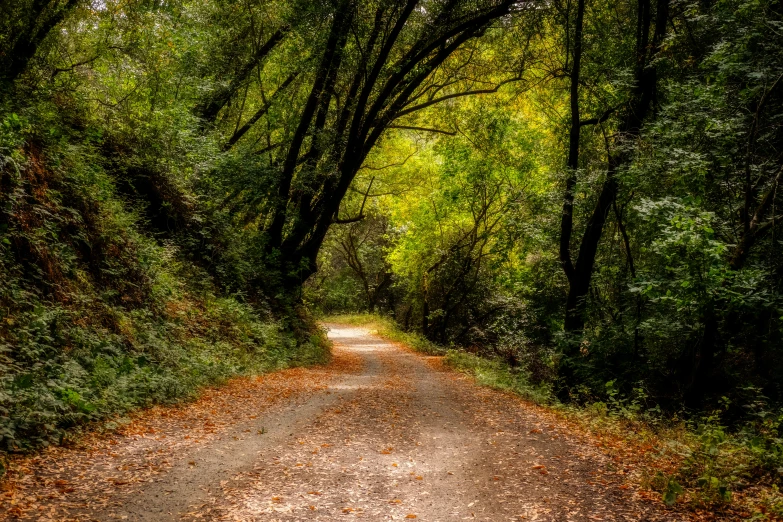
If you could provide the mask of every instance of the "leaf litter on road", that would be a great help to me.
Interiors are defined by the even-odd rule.
[[[255,379],[236,379],[223,387],[207,390],[197,402],[173,408],[154,408],[133,416],[130,422],[114,433],[86,436],[76,448],[53,448],[35,456],[15,459],[13,475],[3,485],[5,515],[22,519],[59,520],[77,519],[84,514],[141,520],[146,503],[166,507],[165,501],[183,495],[180,485],[161,486],[165,477],[181,467],[192,468],[197,485],[196,502],[178,513],[164,513],[159,520],[310,520],[323,521],[362,518],[370,520],[596,520],[683,520],[687,517],[647,498],[628,482],[627,467],[617,471],[618,458],[609,457],[595,441],[544,410],[525,404],[510,394],[479,387],[463,375],[445,371],[438,357],[424,357],[358,329],[335,326],[330,334],[336,342],[335,361],[327,367],[287,370]],[[226,459],[245,459],[241,470],[212,478],[197,458],[187,457],[198,451],[232,451],[219,445],[222,439],[243,440],[260,448],[254,455],[224,455]],[[303,418],[301,426],[267,446],[264,424],[281,411],[293,411],[325,395],[331,399],[311,417]],[[144,499],[139,512],[128,512],[126,504],[131,495]]]

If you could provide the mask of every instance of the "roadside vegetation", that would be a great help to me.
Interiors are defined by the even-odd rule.
[[[220,282],[220,271],[238,267],[234,260],[212,267],[187,252],[195,232],[176,233],[156,228],[149,213],[153,211],[123,190],[125,168],[115,163],[142,161],[138,156],[109,159],[109,131],[94,122],[76,130],[64,119],[76,114],[56,114],[46,98],[22,113],[6,115],[0,126],[0,150],[2,171],[0,269],[0,476],[4,472],[3,455],[68,441],[84,426],[104,427],[99,421],[120,417],[128,410],[195,397],[200,388],[232,377],[322,361],[329,355],[325,340],[309,319],[274,316],[263,301],[249,299]],[[196,197],[185,187],[168,187],[181,199]],[[169,178],[160,173],[162,185]]]

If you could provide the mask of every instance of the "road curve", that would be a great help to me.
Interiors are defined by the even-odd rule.
[[[443,369],[439,358],[423,356],[369,333],[365,328],[327,324],[337,360],[353,361],[330,369],[321,384],[306,392],[277,397],[275,404],[253,416],[238,406],[235,414],[199,444],[165,445],[184,438],[177,433],[193,424],[184,418],[171,425],[168,438],[116,440],[112,451],[129,455],[165,452],[168,465],[125,488],[114,478],[116,487],[103,502],[84,501],[84,482],[100,474],[98,464],[67,481],[76,497],[54,496],[48,508],[46,501],[20,519],[48,520],[40,514],[49,512],[52,520],[113,520],[146,521],[203,520],[276,521],[397,520],[448,521],[474,520],[489,521],[635,521],[680,520],[679,515],[638,497],[624,481],[624,471],[604,455],[538,415],[513,396],[477,386],[468,378]],[[48,481],[42,472],[41,485],[65,481]]]

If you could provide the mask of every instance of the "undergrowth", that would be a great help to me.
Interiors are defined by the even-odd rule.
[[[329,351],[324,335],[312,325],[309,336],[294,335],[263,308],[221,289],[206,270],[193,262],[171,241],[159,239],[145,230],[140,210],[117,193],[115,176],[104,167],[100,150],[87,140],[41,138],[19,117],[13,114],[0,123],[0,478],[4,471],[5,454],[69,442],[84,426],[98,426],[132,409],[193,398],[203,386],[217,384],[231,377],[326,361]]]
[[[472,375],[480,385],[502,390],[510,391],[524,398],[540,404],[552,404],[554,400],[550,387],[543,385],[536,385],[531,383],[527,374],[519,368],[513,368],[501,360],[485,358],[459,350],[453,349],[448,351],[445,357],[445,363],[455,370]]]
[[[651,406],[643,388],[638,388],[629,396],[623,396],[612,381],[607,383],[605,396],[582,404],[558,402],[550,386],[531,383],[524,370],[512,367],[503,360],[481,357],[459,349],[445,349],[415,333],[402,331],[393,319],[375,314],[330,316],[323,321],[368,327],[379,335],[403,343],[420,352],[444,356],[445,365],[472,376],[480,385],[511,392],[542,407],[564,420],[601,438],[605,448],[635,462],[642,487],[658,493],[661,501],[671,506],[677,504],[691,509],[723,514],[731,519],[740,518],[751,520],[779,520],[783,518],[783,496],[780,491],[783,474],[783,413],[769,410],[759,389],[746,388],[747,402],[742,405],[752,419],[739,431],[730,431],[723,420],[730,407],[726,399],[722,407],[703,416],[665,415],[657,406]]]

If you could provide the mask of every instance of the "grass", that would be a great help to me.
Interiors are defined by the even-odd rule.
[[[495,389],[513,392],[518,395],[537,404],[553,404],[554,400],[550,386],[538,384],[532,384],[529,380],[527,374],[519,369],[513,368],[499,360],[480,357],[460,350],[451,349],[446,353],[445,360],[446,365],[456,370],[473,376],[478,384]]]
[[[644,397],[625,397],[610,392],[608,401],[582,405],[560,403],[555,399],[550,386],[531,383],[524,371],[511,367],[502,360],[484,358],[460,350],[441,347],[416,333],[402,331],[391,318],[368,314],[330,316],[322,321],[367,327],[380,336],[403,343],[420,352],[444,357],[444,363],[455,370],[472,376],[479,385],[513,393],[528,401],[531,408],[554,422],[566,424],[576,433],[581,433],[625,465],[641,488],[641,494],[666,503],[711,517],[720,514],[722,520],[783,520],[783,496],[777,487],[783,474],[783,441],[780,437],[781,417],[760,411],[760,420],[750,429],[734,433],[722,425],[719,412],[710,412],[700,417],[686,420],[675,415],[664,415],[656,408],[648,408]]]

